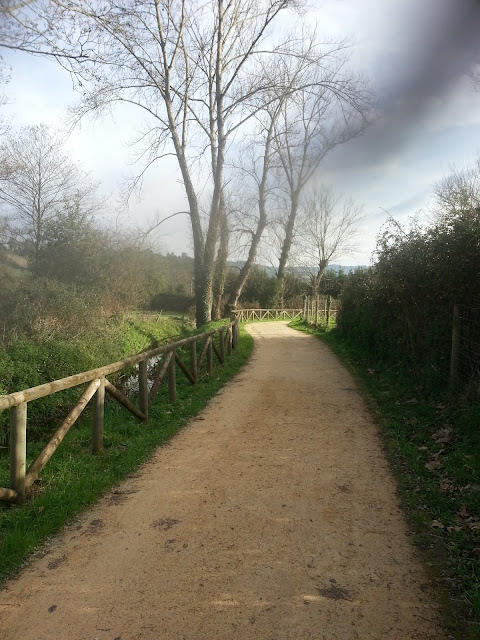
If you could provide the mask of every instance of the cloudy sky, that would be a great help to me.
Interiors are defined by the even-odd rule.
[[[363,136],[338,148],[326,157],[314,180],[325,184],[365,205],[366,218],[357,255],[339,260],[344,264],[369,264],[376,236],[389,214],[401,222],[428,205],[433,185],[454,167],[461,168],[472,162],[480,153],[480,90],[475,92],[469,73],[476,61],[480,61],[480,0],[310,0],[309,5],[319,25],[319,32],[328,36],[351,37],[356,43],[351,65],[367,74],[376,93],[380,117]],[[11,79],[5,90],[10,102],[3,110],[15,125],[45,123],[60,127],[64,121],[66,109],[75,99],[70,78],[55,62],[5,50],[0,52],[11,68]],[[106,193],[117,193],[119,183],[130,174],[128,141],[135,135],[135,114],[124,109],[101,121],[86,121],[67,140],[69,152],[101,182]],[[163,162],[150,172],[145,182],[141,200],[131,200],[128,219],[144,224],[158,212],[162,217],[185,207],[185,201],[174,163]],[[191,241],[185,215],[162,227],[161,247],[165,251],[190,252]]]

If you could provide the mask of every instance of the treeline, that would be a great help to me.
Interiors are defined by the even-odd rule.
[[[341,296],[341,311],[338,317],[338,330],[341,335],[375,358],[404,363],[414,371],[425,373],[426,377],[443,385],[449,376],[452,338],[453,312],[456,304],[463,321],[461,344],[464,354],[459,364],[462,383],[472,386],[474,377],[479,378],[480,342],[477,338],[480,327],[480,159],[474,167],[454,173],[436,187],[434,203],[429,214],[429,223],[422,224],[414,218],[406,229],[392,219],[378,238],[375,264],[370,268],[358,270],[345,278]]]

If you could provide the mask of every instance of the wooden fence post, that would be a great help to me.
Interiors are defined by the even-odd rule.
[[[176,370],[175,351],[173,351],[172,356],[169,363],[168,374],[168,396],[170,404],[176,402]]]
[[[196,345],[196,341],[194,341],[190,343],[190,368],[192,376],[193,377],[196,382],[198,378],[197,364]]]
[[[104,417],[105,389],[105,376],[100,377],[100,384],[94,396],[94,408],[92,430],[92,450],[94,454],[98,454],[102,452],[103,448]]]
[[[212,354],[213,356],[212,350],[213,352],[212,345],[212,339],[210,336],[207,348],[206,356],[207,364],[207,375],[211,375],[213,368],[213,361]]]
[[[139,394],[138,398],[139,406],[140,411],[144,414],[146,422],[148,419],[148,407],[149,403],[148,394],[148,360],[146,359],[139,362]]]
[[[461,323],[459,307],[457,304],[454,304],[453,313],[452,336],[450,370],[450,387],[452,391],[458,386],[458,367],[460,351],[461,331]]]
[[[234,345],[232,345],[236,348],[238,346],[240,329],[239,326],[239,321],[237,321],[234,326]]]
[[[17,503],[23,503],[25,499],[26,452],[27,403],[24,402],[11,408],[10,445],[10,488],[17,492]]]
[[[222,328],[219,332],[219,340],[220,342],[219,347],[220,359],[222,363],[225,361],[225,350],[224,333],[225,333],[223,329]],[[227,331],[228,333],[228,328]]]
[[[330,320],[331,298],[331,295],[329,294],[327,295],[326,304],[326,328],[330,327],[329,326]]]

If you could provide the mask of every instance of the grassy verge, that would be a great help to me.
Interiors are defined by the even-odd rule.
[[[53,331],[46,335],[33,336],[21,335],[0,346],[0,393],[4,394],[35,386],[113,362],[187,334],[188,330],[182,327],[180,319],[172,316],[150,316],[138,314],[111,318],[99,318],[95,325],[73,336],[61,331]],[[51,431],[50,424],[67,411],[77,399],[78,393],[76,389],[48,396],[29,405],[29,441],[43,440]],[[0,445],[7,446],[9,423],[9,412],[0,412]]]
[[[189,418],[197,413],[228,379],[232,377],[247,360],[253,347],[252,338],[242,329],[238,346],[222,366],[215,364],[212,376],[203,375],[194,387],[179,373],[177,380],[177,401],[172,406],[166,402],[167,392],[165,388],[160,391],[151,409],[148,424],[142,424],[114,402],[106,404],[104,452],[99,456],[91,455],[91,421],[87,415],[72,428],[42,473],[27,503],[22,507],[0,504],[0,583],[13,574],[26,562],[29,556],[43,541],[56,532],[71,518],[96,501],[100,496],[130,473],[149,457],[156,447],[165,442],[183,426]],[[0,457],[0,486],[8,486],[8,456],[4,450]],[[28,447],[28,464],[44,446],[44,442],[36,442]]]
[[[476,404],[463,405],[448,398],[447,390],[439,388],[430,382],[428,371],[421,376],[416,375],[397,364],[373,361],[370,355],[340,336],[335,329],[314,331],[297,321],[290,326],[313,333],[326,342],[358,378],[377,417],[389,461],[396,476],[402,506],[413,528],[416,544],[424,551],[432,576],[438,587],[449,632],[459,640],[472,640],[480,637],[480,406]]]

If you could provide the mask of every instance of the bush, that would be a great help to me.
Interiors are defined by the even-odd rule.
[[[171,293],[158,293],[151,299],[150,306],[151,310],[161,311],[165,310],[170,311],[174,311],[182,313],[189,313],[195,304],[195,300],[193,296]]]
[[[371,268],[350,274],[346,277],[341,295],[341,309],[337,321],[340,334],[378,358],[403,363],[416,372],[429,371],[438,382],[448,379],[451,342],[453,304],[470,304],[476,307],[480,289],[480,210],[467,210],[438,216],[430,226],[423,228],[414,221],[409,229],[405,230],[392,221],[378,239],[376,264]],[[480,323],[480,309],[476,308],[476,317],[471,320]]]
[[[99,295],[94,292],[86,292],[73,286],[44,278],[27,278],[4,289],[0,293],[0,324],[3,328],[2,340],[4,344],[21,336],[25,336],[38,340],[48,340],[60,334],[64,336],[72,337],[92,330],[104,313]]]

